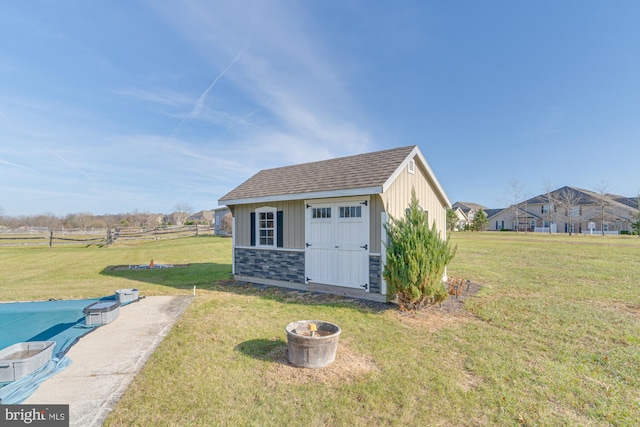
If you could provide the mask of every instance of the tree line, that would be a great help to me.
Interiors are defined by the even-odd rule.
[[[57,216],[51,213],[32,215],[8,216],[4,214],[4,210],[0,206],[0,227],[15,229],[22,227],[39,227],[52,229],[73,228],[87,229],[94,228],[139,227],[151,228],[163,225],[191,225],[197,222],[187,220],[193,213],[193,209],[188,203],[179,203],[174,206],[174,210],[172,214],[153,213],[136,209],[131,212],[114,214],[95,215],[89,212],[72,213],[62,216]]]

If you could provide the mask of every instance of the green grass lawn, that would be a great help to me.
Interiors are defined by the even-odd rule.
[[[640,418],[640,239],[621,236],[557,236],[503,233],[457,233],[452,238],[459,248],[448,274],[462,276],[483,285],[479,294],[466,300],[468,315],[446,313],[434,306],[421,315],[399,315],[396,311],[334,297],[319,297],[276,289],[225,283],[230,271],[230,239],[207,237],[98,248],[0,248],[0,300],[94,297],[113,293],[114,289],[136,287],[145,295],[188,294],[196,284],[199,293],[168,337],[164,340],[107,419],[105,426],[217,425],[356,426],[387,425],[499,426],[510,425],[538,425],[635,426]],[[303,319],[320,319],[337,323],[342,329],[337,360],[331,367],[318,370],[293,368],[286,364],[286,323]],[[155,263],[190,263],[190,267],[151,271],[112,271],[112,266],[147,263],[153,258]]]
[[[90,298],[113,294],[116,289],[137,288],[146,295],[184,294],[194,286],[207,287],[220,280],[229,278],[231,270],[231,239],[204,236],[196,238],[167,239],[158,241],[130,242],[104,247],[93,246],[15,247],[0,248],[0,270],[2,274],[0,285],[0,301]],[[118,266],[149,264],[153,258],[155,264],[189,264],[188,268],[146,270],[113,270]]]

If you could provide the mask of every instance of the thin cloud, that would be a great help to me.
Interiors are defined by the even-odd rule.
[[[184,106],[192,103],[192,100],[185,96],[174,92],[166,91],[150,91],[138,89],[128,89],[124,90],[120,90],[115,92],[117,95],[126,96],[135,99],[147,102],[169,106]]]
[[[33,169],[26,166],[10,162],[0,159],[0,164],[3,164],[9,166],[27,170],[32,171],[33,171]]]

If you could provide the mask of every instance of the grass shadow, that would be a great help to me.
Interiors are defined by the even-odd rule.
[[[259,360],[288,365],[288,362],[282,360],[281,354],[287,350],[287,343],[281,340],[261,339],[253,339],[251,340],[245,341],[237,345],[234,349],[248,356]]]
[[[261,298],[286,304],[309,305],[316,305],[337,308],[348,308],[368,313],[378,313],[390,310],[397,310],[397,305],[390,303],[377,302],[339,295],[280,287],[233,280],[223,280],[218,283],[217,290],[239,294],[249,294],[258,296]]]
[[[121,265],[115,266],[113,265],[105,267],[100,273],[102,275],[126,279],[131,281],[151,284],[155,285],[172,287],[176,289],[189,289],[196,285],[199,288],[210,289],[216,286],[219,281],[228,279],[231,273],[231,264],[207,263],[190,263],[175,265],[170,268],[131,268]]]
[[[318,305],[341,308],[346,307],[364,312],[380,312],[397,309],[396,304],[368,301],[351,297],[259,284],[248,282],[236,281],[231,278],[231,264],[203,263],[178,264],[171,268],[135,268],[138,266],[116,265],[111,265],[104,268],[99,274],[126,279],[130,281],[170,287],[177,289],[188,290],[196,286],[200,289],[212,290],[237,294],[257,296],[261,298],[287,304],[310,305]]]

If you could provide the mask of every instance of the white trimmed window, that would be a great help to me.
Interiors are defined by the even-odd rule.
[[[361,206],[340,206],[339,209],[339,214],[340,218],[361,218],[362,214],[362,210]]]
[[[263,207],[256,210],[256,232],[257,236],[256,242],[257,246],[261,246],[276,247],[276,218],[277,212],[276,208],[268,207]]]

